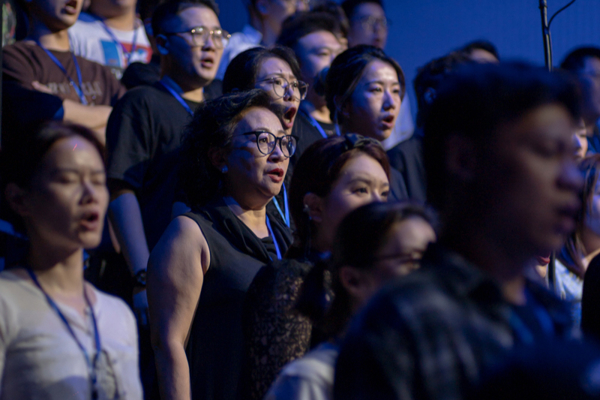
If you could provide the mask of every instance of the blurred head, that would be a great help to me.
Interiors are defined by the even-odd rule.
[[[472,61],[482,63],[498,63],[500,59],[499,54],[494,44],[488,41],[484,40],[478,40],[469,43],[463,47],[459,51],[465,55]]]
[[[599,183],[600,169],[600,155],[594,154],[580,161],[579,166],[579,170],[583,179],[583,188],[580,193],[580,205],[576,217],[576,227],[566,241],[560,252],[557,256],[562,263],[571,271],[578,276],[583,279],[586,269],[582,262],[583,256],[596,249],[585,249],[582,241],[582,237],[585,231],[600,237],[600,187]]]
[[[256,21],[252,24],[259,24],[255,28],[261,31],[268,30],[274,32],[275,36],[279,35],[283,22],[289,17],[297,12],[309,10],[309,0],[248,0],[248,9],[252,20]]]
[[[574,50],[568,54],[560,65],[561,69],[574,73],[581,79],[585,103],[584,101],[583,115],[587,123],[595,123],[600,116],[600,48],[592,47],[582,47]]]
[[[331,114],[332,121],[339,124],[344,133],[355,133],[381,141],[389,137],[396,123],[405,89],[405,82],[404,73],[396,61],[389,57],[381,50],[372,46],[358,46],[349,49],[340,54],[333,62],[327,74],[326,83],[326,101]]]
[[[184,91],[206,86],[215,78],[224,48],[226,46],[229,34],[221,28],[218,17],[218,9],[213,0],[174,0],[159,5],[153,13],[152,22],[152,30],[161,58],[162,73],[168,75],[177,82],[184,85]]]
[[[576,160],[581,160],[586,156],[588,148],[587,131],[585,123],[583,119],[584,118],[580,118],[573,135],[573,139],[576,151],[575,156]]]
[[[242,52],[233,59],[228,66],[223,79],[223,93],[228,93],[236,91],[245,91],[254,88],[260,88],[267,92],[271,99],[271,107],[274,112],[281,116],[281,122],[286,132],[290,135],[300,103],[306,94],[307,88],[305,83],[300,80],[301,73],[293,53],[290,49],[276,46],[272,48],[257,47]]]
[[[137,0],[91,0],[90,6],[88,11],[103,18],[112,18],[124,15],[131,13],[135,13],[135,11]]]
[[[33,26],[40,25],[46,26],[50,32],[57,32],[67,29],[76,22],[83,6],[83,0],[71,0],[67,2],[64,0],[32,0],[26,2],[32,21]]]
[[[289,195],[290,211],[296,227],[295,242],[292,248],[295,255],[304,253],[309,250],[330,251],[336,229],[342,219],[352,210],[362,205],[375,201],[386,201],[389,190],[389,163],[384,150],[378,142],[363,139],[357,135],[347,135],[340,137],[333,137],[317,141],[304,152],[296,164],[292,178]]]
[[[388,33],[389,21],[386,17],[381,0],[346,0],[341,4],[349,21],[348,46],[353,47],[359,45],[369,45],[377,47],[381,49],[385,48]]]
[[[268,94],[257,89],[247,92],[228,93],[216,99],[203,102],[196,111],[182,147],[182,172],[180,177],[191,207],[202,206],[218,195],[232,196],[244,208],[264,207],[280,190],[287,170],[290,156],[295,152],[295,143],[291,137],[285,135],[278,117],[270,109],[270,99]]]
[[[309,85],[307,98],[314,103],[316,97],[320,97],[320,102],[324,103],[324,98],[315,92],[315,81],[324,68],[329,67],[334,58],[342,51],[343,47],[338,38],[340,34],[339,24],[330,13],[322,12],[306,12],[296,14],[285,21],[277,44],[291,48],[294,52],[300,67],[301,79]]]
[[[9,218],[18,230],[24,230],[31,241],[32,245],[43,243],[65,251],[96,247],[100,242],[102,234],[105,214],[109,198],[106,182],[103,146],[92,132],[81,126],[59,123],[48,123],[32,134],[24,134],[22,138],[14,142],[14,147],[4,147],[2,154],[3,193],[12,213]]]
[[[422,126],[428,109],[437,95],[437,91],[440,85],[453,70],[464,64],[471,62],[471,59],[461,52],[452,52],[447,55],[433,60],[418,69],[417,74],[413,82],[418,104],[417,126]]]
[[[338,35],[338,39],[345,49],[348,47],[348,43],[347,38],[349,30],[349,23],[345,13],[343,9],[336,1],[332,0],[323,0],[317,5],[311,8],[312,11],[317,12],[325,12],[331,14],[336,21],[337,21],[339,25],[340,31]]]
[[[428,199],[437,209],[450,230],[460,223],[463,230],[481,230],[481,235],[490,235],[490,240],[499,242],[512,257],[527,259],[560,247],[574,226],[574,213],[579,207],[577,196],[581,181],[574,162],[574,149],[572,136],[579,113],[579,92],[575,83],[564,74],[551,73],[526,64],[470,64],[458,69],[443,82],[434,101],[431,105],[424,126],[424,162],[428,180]]]

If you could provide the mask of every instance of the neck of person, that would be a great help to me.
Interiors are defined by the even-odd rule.
[[[274,29],[273,24],[266,20],[261,20],[254,16],[251,20],[251,26],[260,32],[262,36],[261,44],[266,47],[270,47],[275,44],[280,33],[280,30]]]
[[[311,116],[319,122],[327,123],[331,123],[330,112],[323,97],[318,95],[310,88],[306,98],[299,104],[303,111]]]
[[[31,30],[27,38],[40,43],[45,48],[49,50],[62,51],[70,51],[70,41],[67,29],[56,31],[51,30],[38,20],[33,20]]]
[[[255,204],[250,204],[246,203],[242,200],[238,201],[239,197],[234,194],[223,196],[226,204],[237,217],[259,238],[268,237],[270,234],[266,224],[266,203],[262,202],[258,202]]]
[[[170,87],[176,91],[181,97],[187,100],[199,103],[204,100],[204,85],[198,82],[195,82],[191,79],[186,79],[186,75],[170,72],[162,75],[161,79],[167,82]]]
[[[80,296],[83,292],[84,285],[83,268],[83,248],[69,249],[62,249],[58,246],[50,244],[31,235],[30,240],[30,245],[27,258],[28,264],[36,276],[41,285],[48,294],[53,295]]]
[[[596,255],[600,254],[600,237],[594,232],[585,225],[581,234],[581,240],[585,253],[582,262],[584,267],[587,269],[589,264]]]
[[[95,10],[93,6],[94,4],[93,1],[88,11],[88,12],[100,18],[111,28],[117,29],[123,31],[133,31],[136,27],[136,17],[135,6],[124,10],[119,10],[118,12],[110,13],[102,12],[102,10]]]
[[[463,216],[462,221],[455,219],[456,223],[445,224],[447,232],[452,232],[440,238],[440,243],[463,256],[468,261],[491,276],[500,286],[504,299],[511,304],[522,305],[526,304],[525,289],[525,272],[533,255],[517,254],[512,254],[501,241],[488,232],[482,232],[481,228],[484,224],[468,221]]]

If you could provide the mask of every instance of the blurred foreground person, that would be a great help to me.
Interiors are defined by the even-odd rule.
[[[568,308],[543,287],[524,278],[533,256],[558,249],[575,226],[575,215],[579,207],[578,192],[582,183],[574,161],[572,135],[579,112],[579,94],[576,85],[562,75],[522,64],[486,65],[475,64],[461,67],[441,85],[424,123],[424,158],[428,181],[428,198],[439,211],[442,227],[439,243],[429,247],[423,258],[420,269],[379,293],[351,324],[337,362],[334,394],[337,399],[463,399],[471,386],[479,381],[482,369],[494,364],[507,351],[548,338],[570,336],[572,329]]]
[[[304,355],[313,339],[313,326],[310,320],[297,312],[296,305],[304,279],[318,261],[328,257],[332,248],[336,229],[344,217],[353,210],[367,203],[387,201],[389,193],[389,167],[385,153],[378,141],[351,134],[319,140],[308,148],[297,164],[298,168],[292,179],[290,190],[290,212],[295,224],[295,240],[283,260],[271,263],[260,270],[251,284],[245,299],[243,325],[247,351],[242,387],[245,398],[261,400],[285,364]]]
[[[418,268],[420,260],[428,245],[436,239],[433,216],[421,206],[405,203],[371,203],[350,213],[342,222],[337,230],[333,248],[333,261],[331,271],[326,272],[326,266],[323,262],[316,266],[305,282],[298,307],[318,323],[322,324],[327,340],[303,357],[287,365],[267,394],[265,400],[325,400],[333,398],[333,388],[334,368],[339,349],[339,343],[349,320],[383,285]],[[321,301],[328,293],[328,280],[324,277],[327,272],[332,274],[332,290],[334,297],[333,303]]]
[[[289,161],[295,150],[295,139],[285,133],[278,117],[269,109],[271,100],[268,94],[258,88],[249,92],[232,93],[201,104],[195,114],[183,146],[181,182],[193,211],[173,219],[150,255],[148,274],[148,294],[152,340],[154,345],[162,400],[204,399],[227,400],[235,398],[240,375],[243,351],[242,306],[245,294],[257,271],[265,264],[283,257],[291,242],[291,234],[287,228],[266,212],[266,206],[281,189]]]
[[[100,243],[108,201],[102,145],[91,131],[79,126],[54,123],[46,126],[33,135],[23,133],[22,146],[4,149],[2,156],[2,173],[5,198],[13,211],[15,224],[24,228],[29,240],[27,257],[10,269],[0,273],[0,399],[20,400],[41,399],[63,400],[114,399],[142,399],[138,365],[138,346],[135,318],[124,301],[102,293],[83,280],[84,249],[94,248]]]

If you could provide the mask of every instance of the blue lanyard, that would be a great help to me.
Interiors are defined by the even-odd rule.
[[[131,58],[135,51],[136,47],[138,27],[136,22],[134,29],[134,34],[132,42],[132,47],[130,52],[128,52],[123,44],[119,41],[111,30],[106,24],[103,18],[93,14],[90,14],[99,21],[100,21],[106,33],[110,36],[112,41],[117,45],[121,47],[123,54],[126,58],[126,64],[123,66],[127,67],[129,65]]]
[[[270,236],[272,237],[278,259],[281,260],[282,258],[280,249],[273,231],[268,216],[266,216],[266,223]]]
[[[56,65],[56,66],[60,68],[63,73],[67,78],[74,89],[80,98],[81,104],[88,105],[88,103],[83,92],[82,78],[81,71],[79,66],[75,55],[71,51],[71,53],[76,70],[79,85],[78,86],[70,76],[65,68],[56,57],[37,40],[36,39],[36,44],[46,52],[46,53]]]
[[[341,133],[338,123],[335,123],[335,131],[337,136],[341,136]]]
[[[328,138],[328,136],[322,127],[314,117],[308,113],[306,113],[306,114],[310,120],[311,124],[317,129],[322,136],[324,138]]]
[[[91,304],[84,287],[84,298],[90,310],[94,328],[94,336],[96,352],[92,361],[87,351],[75,334],[70,324],[67,319],[54,301],[41,286],[36,276],[30,268],[25,268],[34,283],[44,295],[47,301],[51,307],[57,314],[62,321],[84,355],[90,374],[92,394],[92,399],[98,399],[98,394],[96,386],[97,384],[96,365],[101,352],[101,345],[99,332],[95,315]]]
[[[287,227],[291,227],[290,224],[290,217],[289,212],[288,199],[285,184],[282,184],[283,188],[284,206],[285,213],[283,212],[282,211],[280,206],[276,198],[274,196],[273,198],[273,202],[277,210],[278,211]]]
[[[193,112],[189,106],[179,94],[165,81],[161,79],[159,82],[178,102],[182,105],[191,116],[193,116]]]

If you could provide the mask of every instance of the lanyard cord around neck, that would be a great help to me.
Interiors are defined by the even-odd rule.
[[[319,123],[310,113],[306,112],[305,111],[305,115],[309,118],[311,125],[317,129],[324,139],[329,137],[325,131]]]
[[[281,252],[276,238],[272,229],[269,218],[270,217],[266,216],[266,223],[269,233],[272,238],[275,247],[276,253],[278,259],[281,260],[282,258]]]
[[[75,54],[71,51],[72,58],[74,63],[78,80],[78,84],[74,81],[68,73],[66,69],[54,54],[53,54],[40,43],[39,40],[35,40],[37,45],[46,52],[49,57],[63,73],[67,78],[69,82],[76,92],[82,105],[89,105],[84,95],[83,88],[81,70],[77,61]]]
[[[95,315],[91,303],[85,290],[85,282],[84,285],[84,297],[86,304],[90,311],[94,329],[94,337],[96,352],[92,360],[87,351],[75,334],[68,320],[54,301],[42,287],[33,271],[29,268],[25,268],[34,283],[43,294],[50,306],[56,313],[63,323],[83,354],[89,371],[91,383],[92,395],[92,399],[98,399],[97,384],[97,380],[96,365],[101,352],[101,344],[99,332]]]
[[[136,48],[137,40],[138,28],[137,23],[135,23],[134,30],[133,39],[131,45],[131,51],[127,51],[127,50],[122,42],[118,40],[114,33],[102,17],[92,14],[91,15],[99,21],[102,25],[107,34],[111,37],[111,39],[116,45],[120,47],[126,59],[126,64],[123,66],[126,67],[130,64],[131,58],[134,53]]]
[[[162,79],[158,82],[179,102],[182,105],[191,116],[193,116],[193,112],[189,106],[177,91],[171,87],[171,86],[166,80]]]
[[[277,210],[278,211],[287,227],[291,228],[290,223],[290,218],[288,200],[286,188],[285,184],[282,185],[283,189],[284,209],[284,213],[282,210],[276,197],[273,197],[273,202]]]

